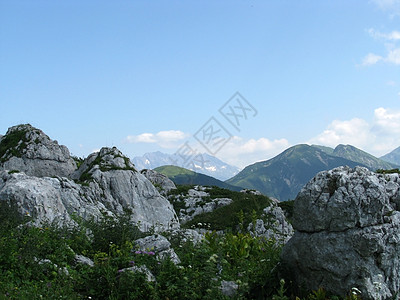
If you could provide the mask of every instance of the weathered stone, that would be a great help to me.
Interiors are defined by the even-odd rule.
[[[142,266],[134,266],[122,269],[121,269],[117,272],[121,273],[126,272],[130,272],[141,273],[145,275],[145,278],[147,282],[153,282],[156,280],[155,277],[148,268],[144,265]]]
[[[204,235],[192,229],[173,229],[168,231],[172,238],[175,238],[180,240],[180,244],[182,244],[191,241],[195,245],[202,241],[204,239]]]
[[[165,259],[169,259],[176,264],[178,264],[181,262],[175,251],[171,248],[171,244],[164,236],[157,234],[139,239],[135,241],[135,249],[140,252],[141,252],[145,255],[151,255],[154,253],[157,257],[157,258],[161,260]]]
[[[153,170],[148,169],[144,169],[140,171],[155,187],[159,187],[159,190],[161,194],[166,195],[170,190],[175,189],[176,189],[176,187],[173,181],[163,174],[157,172]]]
[[[395,299],[399,299],[400,281],[400,215],[398,202],[399,196],[400,179],[398,174],[384,175],[371,172],[365,168],[357,167],[353,169],[346,167],[340,167],[332,170],[318,173],[301,191],[295,200],[293,224],[296,231],[293,237],[284,247],[281,255],[283,264],[287,272],[298,285],[311,289],[322,287],[335,294],[344,295],[354,287],[360,290],[363,299],[388,299],[397,295]]]
[[[179,215],[179,219],[183,224],[191,220],[197,215],[211,212],[218,208],[232,204],[233,200],[229,198],[218,198],[210,199],[210,195],[207,191],[208,187],[198,186],[194,186],[194,189],[189,189],[187,195],[171,195],[170,198],[183,199],[179,201],[184,201],[185,208],[181,209],[178,213]]]
[[[262,219],[257,219],[255,223],[255,228],[253,228],[253,223],[250,223],[247,228],[247,229],[252,235],[265,237],[267,239],[271,239],[275,240],[279,244],[284,244],[293,236],[294,232],[293,228],[291,224],[287,222],[285,215],[282,209],[278,206],[279,200],[271,198],[272,201],[270,205],[263,210]]]
[[[50,139],[47,135],[40,130],[35,128],[28,124],[23,125],[19,125],[9,128],[6,134],[0,141],[0,145],[3,150],[0,154],[0,170],[16,170],[21,171],[29,175],[40,177],[49,176],[59,176],[61,177],[68,176],[76,170],[76,163],[71,157],[67,147],[58,144],[58,142]]]
[[[86,220],[99,220],[105,214],[112,216],[120,215],[126,212],[130,213],[131,221],[137,225],[143,232],[152,228],[157,231],[173,228],[179,228],[179,221],[172,206],[143,175],[138,172],[128,158],[115,148],[102,148],[99,153],[91,154],[71,176],[76,182],[64,177],[54,176],[54,178],[46,177],[36,177],[48,173],[46,167],[40,164],[34,167],[34,176],[29,176],[23,172],[9,171],[0,171],[0,199],[14,205],[19,213],[33,217],[32,224],[39,224],[45,222],[55,223],[61,226],[65,225],[70,226],[75,224],[71,217],[72,213]],[[13,133],[17,129],[23,132],[22,136],[31,134],[39,137],[39,141],[34,145],[41,149],[42,142],[56,146],[48,141],[48,137],[27,125],[8,130]],[[43,149],[54,150],[55,154],[49,154],[48,157],[57,157],[57,148],[44,147]],[[8,161],[22,158],[13,156],[8,158]],[[58,174],[60,170],[55,167],[53,171]],[[10,153],[6,151],[3,157],[7,157]],[[30,151],[22,152],[29,156]]]
[[[76,254],[75,257],[75,262],[79,264],[82,264],[87,265],[91,267],[95,266],[94,265],[94,261],[89,258],[85,256]]]
[[[221,282],[221,291],[223,295],[230,297],[234,297],[237,293],[238,288],[238,284],[233,281],[229,281],[223,280]]]
[[[81,166],[72,176],[77,180],[84,180],[90,187],[89,191],[92,198],[99,199],[109,210],[121,213],[127,210],[131,212],[131,218],[142,230],[147,231],[152,228],[157,231],[172,228],[179,227],[179,222],[172,205],[169,201],[159,194],[157,190],[148,179],[138,172],[128,158],[123,155],[116,147],[112,148],[102,148],[99,153],[94,153],[89,156]]]

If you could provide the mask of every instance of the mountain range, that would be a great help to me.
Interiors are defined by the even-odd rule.
[[[389,153],[379,158],[381,159],[388,162],[398,165],[400,165],[400,146]]]
[[[362,166],[374,171],[378,169],[388,169],[397,168],[397,165],[382,160],[351,145],[339,145],[334,149],[329,147],[301,144],[291,147],[275,157],[271,159],[253,164],[248,166],[232,178],[226,181],[227,183],[250,189],[256,189],[266,195],[275,197],[282,201],[294,199],[302,187],[318,172],[345,165],[351,167]]]
[[[161,166],[172,165],[185,168],[192,171],[210,176],[223,181],[228,179],[237,174],[240,170],[239,168],[228,164],[215,157],[208,154],[204,153],[193,158],[187,155],[179,156],[176,154],[169,154],[158,151],[156,152],[145,153],[143,156],[137,156],[132,159],[132,161],[138,170],[145,169],[154,169]]]
[[[155,168],[154,171],[163,174],[173,181],[175,184],[192,185],[215,186],[227,189],[234,191],[239,191],[243,188],[236,186],[234,186],[222,181],[208,175],[202,174],[186,169],[177,166],[167,165],[168,166],[163,166]]]

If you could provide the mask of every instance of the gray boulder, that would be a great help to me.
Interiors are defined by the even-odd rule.
[[[321,287],[332,293],[344,295],[354,288],[360,289],[362,299],[399,299],[400,279],[400,183],[399,174],[376,174],[365,168],[359,167],[352,169],[348,167],[341,167],[328,171],[320,172],[303,188],[295,199],[293,225],[296,231],[294,235],[284,247],[281,255],[284,268],[289,275],[299,286],[303,286],[309,289],[317,289]]]
[[[275,240],[279,244],[284,244],[293,236],[294,232],[292,225],[288,222],[282,209],[278,206],[279,200],[272,198],[272,202],[270,206],[267,207],[263,210],[262,219],[257,219],[255,223],[256,224],[250,223],[247,229],[252,235],[265,237],[267,239],[271,239]]]
[[[144,265],[140,266],[134,266],[118,270],[118,273],[129,272],[140,273],[144,275],[147,282],[152,282],[156,281],[156,279],[155,277],[148,268]]]
[[[71,158],[68,148],[62,145],[59,145],[57,141],[52,140],[42,131],[27,124],[23,125],[19,125],[9,128],[5,136],[0,139],[0,170],[17,170],[33,176],[42,177],[60,176],[61,177],[68,176],[77,169],[76,162]]]
[[[167,199],[160,195],[158,191],[148,179],[135,169],[133,164],[115,147],[113,148],[102,148],[100,152],[91,154],[82,164],[78,170],[71,177],[90,186],[89,187],[88,193],[91,198],[97,199],[105,205],[110,210],[119,213],[126,211],[131,211],[133,221],[144,231],[154,228],[156,231],[179,227],[179,222],[172,205]]]
[[[85,256],[81,255],[75,254],[75,262],[78,264],[87,265],[91,267],[95,266],[94,265],[94,261],[89,258]]]
[[[170,195],[170,201],[178,201],[182,203],[184,207],[180,209],[178,213],[179,219],[182,224],[187,222],[193,219],[197,215],[211,212],[218,208],[232,204],[233,200],[229,198],[218,198],[210,199],[210,194],[206,190],[209,188],[201,186],[194,186],[194,188],[188,190],[187,194],[174,195]]]
[[[160,173],[153,170],[147,169],[142,169],[140,173],[144,175],[155,187],[158,187],[161,194],[166,195],[170,190],[175,189],[176,189],[176,187],[173,181],[163,174]]]
[[[175,252],[171,247],[171,243],[164,236],[157,234],[139,239],[135,241],[136,254],[151,255],[156,255],[158,259],[162,260],[163,259],[169,259],[176,264],[178,264],[181,262],[178,256]]]
[[[220,288],[223,295],[233,298],[237,293],[237,291],[239,287],[237,283],[233,281],[229,281],[223,280],[221,282],[221,286]]]
[[[76,225],[70,215],[74,214],[87,220],[93,219],[98,220],[105,214],[111,216],[120,215],[129,211],[132,223],[137,224],[142,231],[146,231],[152,228],[157,231],[173,228],[179,228],[179,222],[172,206],[143,175],[136,171],[132,163],[117,148],[102,148],[99,153],[92,154],[84,161],[80,168],[71,175],[76,181],[63,177],[54,178],[29,176],[22,172],[0,171],[0,199],[14,206],[20,214],[32,216],[34,225],[46,222],[55,223],[61,226],[72,226]]]

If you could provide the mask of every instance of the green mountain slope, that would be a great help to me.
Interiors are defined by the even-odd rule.
[[[227,189],[234,191],[240,191],[242,188],[239,186],[234,186],[219,180],[213,177],[198,173],[177,166],[167,165],[168,166],[163,166],[155,168],[154,170],[166,176],[172,180],[175,184],[186,185],[196,185],[211,186],[215,186]]]
[[[272,159],[265,161],[256,163],[247,167],[226,182],[233,185],[237,185],[245,188],[258,190],[268,196],[275,197],[282,201],[295,198],[300,189],[313,177],[320,171],[334,168],[339,166],[346,165],[353,167],[357,165],[365,166],[365,165],[340,157],[327,154],[325,151],[317,147],[302,144],[291,147]]]
[[[340,144],[336,147],[332,153],[327,153],[335,156],[340,157],[360,163],[368,167],[371,171],[375,171],[378,169],[391,169],[399,167],[395,164],[385,161],[374,156],[353,146]]]
[[[393,164],[400,165],[400,146],[389,153],[379,158],[381,159],[388,162]]]

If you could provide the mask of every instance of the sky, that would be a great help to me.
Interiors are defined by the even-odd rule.
[[[160,151],[167,153],[210,153],[228,163],[241,167],[255,162],[269,159],[291,146],[301,143],[318,144],[333,147],[339,144],[350,144],[379,157],[400,146],[400,0],[372,0],[236,1],[142,1],[104,1],[0,0],[0,134],[5,134],[9,127],[23,123],[30,123],[69,148],[73,155],[84,157],[104,146],[116,146],[129,157],[140,156],[147,152]]]

